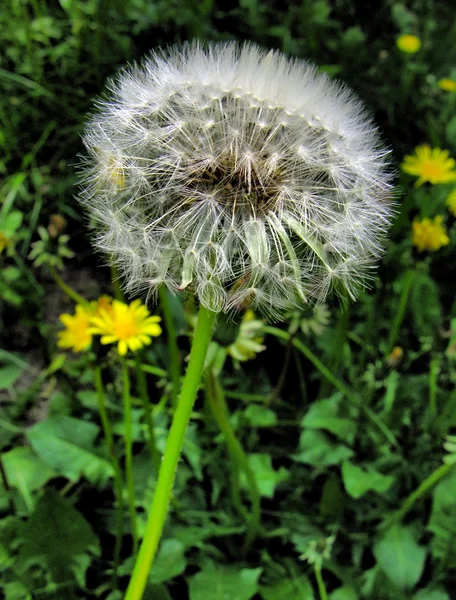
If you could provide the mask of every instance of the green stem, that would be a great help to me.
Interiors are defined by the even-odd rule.
[[[90,303],[69,286],[59,275],[54,267],[50,267],[50,271],[52,276],[57,284],[64,293],[77,304],[80,304],[86,306]]]
[[[130,389],[131,388],[128,367],[125,358],[122,361],[122,382],[123,394],[124,416],[124,422],[125,432],[124,436],[125,452],[125,473],[127,485],[129,510],[133,541],[133,549],[135,555],[138,548],[138,538],[136,516],[135,496],[134,489],[133,468],[132,437],[132,405]]]
[[[169,370],[172,386],[172,391],[171,396],[172,400],[172,404],[175,408],[176,405],[180,387],[180,356],[177,341],[177,335],[176,328],[170,304],[169,293],[165,286],[161,286],[159,289],[159,294],[162,311],[167,333],[167,338],[170,362],[169,365]]]
[[[147,384],[144,370],[141,367],[141,361],[138,352],[135,356],[135,365],[138,388],[144,411],[144,415],[148,431],[148,444],[152,462],[155,473],[158,474],[160,465],[160,455],[157,449],[156,445],[153,418],[147,391]]]
[[[437,402],[438,382],[438,378],[440,371],[440,366],[439,359],[433,358],[430,363],[429,374],[429,410],[431,418],[434,418],[437,414]]]
[[[207,374],[207,398],[212,411],[219,427],[223,434],[232,458],[239,468],[244,471],[247,481],[252,504],[252,508],[251,515],[247,524],[247,533],[244,547],[246,552],[257,536],[260,528],[261,504],[260,494],[255,476],[250,466],[246,455],[240,443],[235,434],[230,422],[228,409],[220,383],[213,371],[209,370]]]
[[[163,378],[167,376],[167,371],[158,367],[153,366],[142,363],[141,362],[140,369],[146,373],[152,374],[157,376]],[[135,367],[136,365],[135,361],[131,360],[127,360],[127,364],[132,367]]]
[[[398,307],[391,327],[386,350],[386,354],[390,354],[396,342],[405,314],[412,285],[413,282],[414,270],[408,270],[405,274],[400,297]]]
[[[110,270],[111,280],[113,288],[114,294],[114,298],[120,302],[124,302],[125,300],[120,283],[118,271],[115,264],[112,260],[110,263]]]
[[[318,563],[314,563],[314,569],[315,577],[317,582],[320,599],[321,600],[328,600],[328,597],[324,581],[322,577],[321,571],[321,567]]]
[[[390,526],[392,523],[401,521],[404,516],[410,511],[416,501],[425,494],[439,482],[442,478],[448,474],[455,465],[453,464],[443,464],[430,474],[403,502],[399,510],[392,515],[391,519],[387,520],[386,526]]]
[[[146,526],[145,533],[124,600],[141,600],[161,537],[171,497],[174,480],[184,441],[185,434],[191,415],[203,372],[205,359],[217,314],[201,306],[195,332],[188,365],[169,434]]]
[[[114,489],[117,502],[117,513],[116,517],[117,523],[116,541],[114,550],[115,570],[115,589],[117,589],[117,584],[118,570],[120,563],[120,557],[123,532],[123,500],[122,496],[123,486],[121,469],[119,461],[116,454],[112,429],[108,414],[106,408],[105,397],[100,366],[96,365],[94,371],[95,386],[97,397],[99,414],[108,451],[109,456],[114,470]]]
[[[376,426],[390,443],[398,448],[398,443],[394,435],[380,418],[369,407],[364,405],[358,395],[349,388],[332,373],[312,352],[303,342],[296,338],[293,338],[292,343],[321,373],[328,381],[332,383],[335,388],[342,392],[347,399],[362,410],[365,414]],[[266,325],[263,329],[264,333],[273,335],[288,342],[290,335],[287,331]]]

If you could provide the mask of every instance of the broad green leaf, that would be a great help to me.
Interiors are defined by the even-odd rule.
[[[38,423],[27,431],[27,437],[38,456],[50,467],[54,469],[57,473],[66,477],[72,481],[76,481],[83,476],[93,483],[103,483],[113,475],[113,468],[109,461],[95,454],[94,442],[99,432],[99,427],[92,423],[66,416],[55,416]]]
[[[248,459],[249,465],[255,476],[260,494],[265,497],[270,498],[274,496],[276,486],[289,478],[289,471],[283,467],[281,467],[276,471],[272,466],[272,461],[270,455],[266,454],[249,454]],[[248,489],[247,479],[245,475],[242,471],[240,474],[240,481],[242,486],[246,489]]]
[[[433,536],[430,544],[432,555],[435,559],[443,560],[452,565],[456,559],[456,505],[455,501],[456,495],[456,470],[453,469],[447,476],[436,485],[433,492],[433,497],[432,510],[427,529],[432,532]]]
[[[399,525],[395,525],[384,532],[374,545],[373,551],[378,564],[383,571],[394,585],[403,590],[411,589],[417,584],[420,579],[423,572],[427,550],[418,544],[410,528]]]
[[[322,429],[328,431],[345,442],[352,443],[356,430],[356,423],[352,420],[338,416],[339,408],[342,397],[339,393],[327,399],[318,401],[312,404],[307,412],[301,420],[301,427],[309,429]]]
[[[0,368],[0,390],[7,389],[14,385],[23,372],[25,367],[15,364],[10,364]]]
[[[85,572],[91,561],[90,556],[98,556],[100,552],[99,542],[90,526],[80,513],[74,508],[71,502],[61,496],[55,490],[48,490],[39,500],[34,511],[29,520],[22,525],[19,535],[22,542],[19,549],[18,564],[21,571],[25,572],[33,565],[43,566],[49,571],[53,582],[58,583],[75,577],[80,584],[85,582]]]
[[[264,600],[315,600],[313,589],[307,577],[303,575],[298,578],[281,580],[274,584],[260,588],[260,593],[263,599]]]
[[[265,427],[275,425],[277,422],[277,417],[275,413],[271,410],[263,406],[256,405],[251,403],[245,410],[242,415],[243,419],[247,421],[247,423],[253,427]]]
[[[35,490],[39,489],[50,479],[56,476],[56,473],[45,463],[28,447],[17,447],[2,455],[2,460],[8,482],[10,486],[19,490],[24,496]]]
[[[226,567],[214,564],[208,564],[198,573],[189,579],[190,600],[250,600],[258,591],[258,580],[262,570],[261,568],[253,569],[237,569],[233,567]]]
[[[299,446],[299,453],[291,456],[295,461],[316,466],[328,466],[338,464],[353,456],[353,451],[345,445],[338,443],[332,441],[327,434],[320,431],[307,430],[303,432],[300,437]]]
[[[342,465],[342,476],[344,485],[347,492],[353,498],[357,499],[363,496],[369,491],[374,491],[380,494],[385,493],[390,487],[394,481],[394,477],[381,474],[369,466],[364,469],[346,460]]]
[[[185,557],[185,547],[183,543],[176,539],[168,539],[163,542],[157,555],[149,580],[150,582],[155,584],[163,582],[173,578],[184,572],[187,563]]]
[[[353,588],[348,586],[343,586],[333,591],[329,596],[329,600],[358,600],[359,596]]]
[[[440,589],[434,589],[426,588],[421,590],[413,596],[413,600],[451,600],[449,595],[447,592]]]
[[[15,580],[14,582],[8,582],[2,583],[2,590],[4,594],[4,600],[32,600],[32,596],[30,592],[24,584]]]

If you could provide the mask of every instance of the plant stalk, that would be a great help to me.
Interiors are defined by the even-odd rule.
[[[131,524],[133,543],[133,551],[136,555],[138,548],[138,539],[136,513],[134,485],[133,473],[132,432],[132,407],[130,378],[127,364],[125,359],[122,359],[122,386],[124,414],[124,425],[125,431],[124,435],[125,457],[125,474],[127,486],[129,511]]]
[[[201,306],[195,332],[188,365],[169,434],[146,526],[145,533],[126,593],[125,600],[141,600],[145,589],[162,534],[171,498],[174,481],[184,441],[185,435],[203,373],[205,359],[217,314]]]
[[[235,463],[240,470],[244,471],[247,481],[252,504],[252,508],[250,517],[247,523],[247,534],[243,549],[246,553],[257,536],[260,528],[261,508],[261,500],[256,478],[249,464],[248,459],[238,439],[237,438],[230,422],[228,409],[220,383],[213,371],[209,370],[207,374],[207,398],[216,421],[225,438],[228,448],[230,454]]]
[[[114,490],[117,502],[117,516],[116,514],[117,525],[116,540],[114,549],[115,573],[114,587],[117,589],[117,584],[118,570],[120,563],[120,557],[123,532],[123,502],[122,493],[123,489],[122,474],[120,464],[116,454],[112,429],[105,403],[105,397],[101,372],[101,368],[95,364],[94,371],[95,386],[98,404],[98,408],[108,452],[114,471]]]

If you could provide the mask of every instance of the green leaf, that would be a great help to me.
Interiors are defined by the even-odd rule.
[[[4,600],[32,600],[32,596],[29,590],[21,583],[17,581],[12,582],[8,582],[2,583],[2,590],[4,594]]]
[[[456,471],[453,469],[445,478],[436,485],[433,492],[433,497],[432,510],[427,529],[432,532],[433,536],[430,544],[432,556],[436,559],[445,561],[449,564],[453,564],[456,559],[456,506],[455,502],[456,492]]]
[[[100,552],[99,542],[89,524],[67,499],[63,498],[55,490],[48,490],[40,499],[30,519],[22,525],[19,535],[22,542],[19,549],[18,566],[23,573],[35,565],[45,566],[51,575],[52,581],[56,583],[76,578],[80,584],[85,582],[85,572],[91,561],[90,556],[98,556]]]
[[[334,442],[324,432],[309,430],[303,432],[300,437],[299,446],[299,453],[291,457],[297,462],[318,466],[328,466],[338,464],[353,456],[353,451],[345,445]]]
[[[352,443],[356,430],[356,423],[352,420],[338,416],[339,409],[342,397],[340,392],[328,399],[322,400],[313,403],[308,411],[301,420],[301,427],[311,429],[322,429],[328,431],[345,442]]]
[[[335,590],[330,594],[329,599],[332,600],[358,600],[359,596],[353,588],[349,586],[344,586]]]
[[[446,126],[446,138],[448,143],[452,146],[456,146],[456,116],[453,116],[448,122]]]
[[[0,390],[4,390],[8,389],[14,385],[21,375],[25,368],[16,364],[11,364],[0,368]]]
[[[190,600],[250,600],[258,591],[258,580],[262,570],[261,568],[253,569],[237,569],[233,567],[226,567],[214,564],[208,564],[198,573],[189,579]]]
[[[242,415],[249,425],[253,427],[266,427],[275,425],[277,422],[277,417],[275,413],[271,410],[263,406],[256,405],[251,403],[245,410]]]
[[[289,478],[289,471],[283,467],[281,467],[276,471],[272,466],[272,460],[269,454],[250,454],[248,457],[248,461],[256,479],[260,494],[265,497],[270,498],[274,496],[276,486]],[[247,480],[243,471],[240,475],[240,481],[243,488],[248,489]]]
[[[442,312],[439,289],[437,283],[427,274],[419,271],[415,271],[408,304],[410,310],[413,318],[412,322],[417,335],[430,336],[434,338],[442,322]]]
[[[183,543],[176,539],[168,539],[163,542],[161,546],[149,578],[150,582],[155,584],[164,582],[177,576],[184,572],[187,564],[185,557],[185,547]]]
[[[97,455],[94,448],[94,442],[99,432],[99,427],[92,423],[66,416],[55,416],[38,423],[27,431],[27,437],[36,453],[44,462],[58,473],[66,477],[71,481],[78,481],[80,477],[84,476],[93,483],[103,483],[113,475],[113,468],[109,461]]]
[[[366,470],[346,460],[342,465],[342,476],[344,485],[347,492],[353,498],[357,499],[363,496],[369,491],[374,491],[380,494],[384,493],[391,487],[395,477],[381,474],[368,465]]]
[[[450,600],[449,594],[445,591],[438,589],[434,589],[426,588],[421,590],[413,596],[413,600]]]
[[[264,600],[314,600],[315,598],[312,587],[308,579],[305,575],[302,575],[298,578],[281,580],[274,584],[260,588],[260,593],[263,599]]]
[[[395,525],[384,532],[382,536],[376,541],[373,551],[378,564],[383,571],[394,585],[403,590],[411,589],[417,584],[422,575],[427,552],[425,548],[419,545],[416,540],[411,528],[399,525]]]
[[[2,455],[2,460],[6,475],[7,480],[10,486],[19,489],[23,495],[28,495],[33,491],[39,489],[50,479],[56,476],[55,472],[37,456],[33,452],[29,447],[17,447]]]

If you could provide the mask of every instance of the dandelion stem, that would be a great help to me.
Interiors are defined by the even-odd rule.
[[[247,551],[258,534],[260,523],[261,500],[256,479],[241,445],[235,434],[230,422],[228,409],[220,383],[217,377],[212,370],[209,370],[206,377],[207,387],[207,398],[212,411],[219,427],[223,434],[232,458],[240,469],[244,471],[247,481],[252,504],[252,511],[247,524],[247,533],[243,551]]]
[[[416,501],[424,495],[438,483],[442,478],[448,474],[455,465],[452,463],[447,463],[438,467],[403,501],[398,511],[395,512],[391,517],[391,519],[387,519],[384,527],[389,527],[395,522],[399,522],[411,509]]]
[[[141,600],[161,537],[171,497],[176,472],[184,441],[185,433],[189,422],[199,386],[201,381],[207,349],[211,339],[216,313],[201,307],[195,332],[188,365],[169,434],[146,526],[145,533],[126,593],[125,600]]]
[[[114,581],[114,588],[117,589],[118,570],[120,562],[120,556],[123,533],[123,501],[122,496],[123,486],[121,469],[119,461],[116,454],[112,429],[105,403],[105,397],[102,379],[101,368],[95,364],[94,371],[95,386],[97,397],[99,414],[108,451],[109,456],[114,470],[114,488],[117,504],[116,518],[117,522],[116,540],[114,550],[115,572]]]
[[[324,581],[322,577],[321,571],[321,567],[317,562],[315,563],[314,564],[314,569],[315,577],[317,582],[320,599],[321,600],[328,600],[328,597]]]
[[[358,395],[349,388],[346,384],[339,380],[301,340],[293,338],[293,344],[322,374],[327,380],[333,384],[335,388],[342,392],[347,399],[360,408],[365,414],[376,426],[383,434],[388,441],[394,446],[398,447],[398,443],[394,435],[380,418],[367,406],[362,403]],[[288,341],[290,334],[282,329],[269,326],[263,328],[264,333],[273,335],[281,339]]]
[[[81,304],[81,305],[85,306],[89,304],[87,300],[80,295],[63,280],[57,272],[56,267],[50,267],[50,271],[52,276],[57,284],[64,293],[77,304]]]
[[[134,491],[133,468],[132,437],[132,412],[131,387],[128,366],[124,358],[122,361],[122,384],[124,412],[124,425],[125,431],[124,435],[125,453],[125,473],[127,485],[129,510],[130,515],[133,543],[134,554],[136,554],[138,547],[138,539],[136,518],[135,495]]]
[[[125,301],[124,295],[121,288],[118,271],[116,265],[112,259],[110,265],[110,269],[111,281],[113,286],[114,296],[115,299],[121,302]]]
[[[158,474],[160,463],[160,455],[157,449],[156,444],[154,428],[153,417],[147,392],[147,385],[145,373],[141,366],[141,362],[139,354],[135,354],[135,365],[138,388],[144,411],[144,415],[148,431],[148,445],[155,473]]]
[[[387,346],[386,353],[390,354],[395,344],[404,318],[409,296],[413,281],[414,271],[410,269],[406,273],[404,277],[401,293],[397,310],[395,314],[390,333]]]
[[[172,386],[172,392],[171,396],[172,400],[172,404],[175,408],[180,386],[180,359],[179,350],[177,342],[177,336],[175,324],[171,309],[169,293],[165,286],[161,286],[159,289],[159,294],[162,311],[167,333],[167,338],[170,362],[169,365],[169,370]]]

